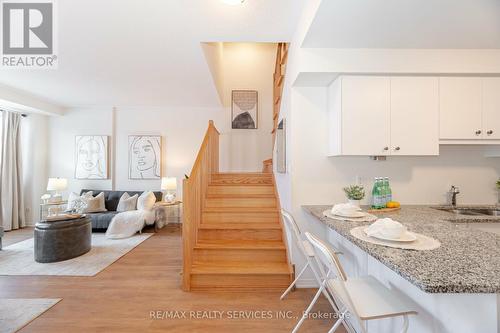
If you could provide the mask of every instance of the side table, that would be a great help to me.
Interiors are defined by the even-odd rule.
[[[161,201],[155,203],[154,209],[155,215],[155,230],[161,229],[166,225],[170,223],[181,223],[181,211],[180,206],[181,208],[182,201],[178,201],[170,202]]]
[[[39,219],[42,220],[43,220],[47,217],[48,213],[48,209],[51,207],[53,207],[67,205],[67,201],[60,201],[58,202],[54,202],[40,203]]]

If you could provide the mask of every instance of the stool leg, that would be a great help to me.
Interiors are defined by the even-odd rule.
[[[295,279],[283,294],[281,295],[280,300],[283,300],[286,296],[291,290],[302,275],[309,266],[309,263],[306,263],[306,264],[300,272]]]

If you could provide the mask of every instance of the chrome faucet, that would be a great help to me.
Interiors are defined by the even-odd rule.
[[[460,192],[459,188],[453,185],[452,185],[450,190],[451,196],[451,204],[454,208],[457,204],[457,202],[456,200],[457,196]]]

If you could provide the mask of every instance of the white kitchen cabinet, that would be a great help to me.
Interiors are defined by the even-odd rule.
[[[391,77],[391,155],[439,155],[439,79],[435,77]]]
[[[439,82],[440,104],[440,139],[447,140],[477,140],[483,138],[482,114],[482,78],[476,77],[441,77]]]
[[[439,155],[438,117],[439,113],[438,79],[427,77],[391,77],[369,76],[342,76],[329,86],[329,119],[330,123],[329,146],[329,156],[348,156],[352,155],[371,156],[400,155]]]
[[[500,139],[500,78],[490,78],[483,78],[482,87],[482,134],[484,139]]]
[[[390,138],[390,78],[386,77],[361,77],[353,76],[351,77],[342,77],[341,88],[342,93],[341,136],[342,155],[384,155],[389,154]]]

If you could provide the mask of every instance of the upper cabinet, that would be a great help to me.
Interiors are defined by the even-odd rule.
[[[500,139],[500,78],[484,78],[482,85],[482,133],[484,139]]]
[[[367,76],[342,76],[329,86],[329,105],[330,127],[329,144],[331,156],[346,155],[439,155],[439,150],[439,123],[438,119],[439,113],[438,78],[424,77],[389,77]]]
[[[471,77],[440,77],[440,139],[448,143],[453,143],[453,140],[458,140],[481,143],[487,143],[491,140],[500,139],[500,78],[493,77],[489,78]]]
[[[390,138],[390,78],[386,77],[343,77],[341,84],[342,107],[340,111],[341,113],[341,149],[343,155],[382,155],[389,154]]]
[[[438,140],[439,134],[439,82],[438,78],[432,77],[391,77],[391,155],[439,155],[439,144]]]
[[[482,125],[481,101],[482,99],[482,79],[474,77],[440,77],[440,139],[463,140],[471,140],[482,139],[483,130]]]

